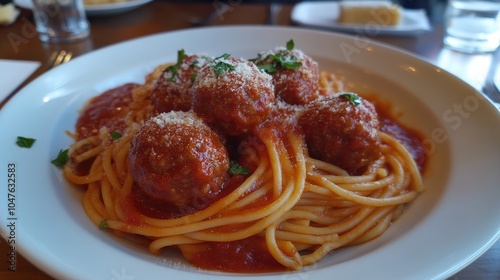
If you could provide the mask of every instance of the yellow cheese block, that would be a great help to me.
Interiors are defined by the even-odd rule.
[[[4,5],[0,5],[0,25],[6,25],[10,24],[15,21],[19,13],[19,12],[12,3],[11,3]]]
[[[340,12],[338,20],[339,23],[348,24],[378,24],[384,26],[393,26],[398,25],[401,19],[401,7],[388,1],[343,1],[339,3],[340,8]]]

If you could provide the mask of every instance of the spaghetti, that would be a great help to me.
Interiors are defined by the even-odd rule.
[[[423,187],[419,168],[407,148],[391,134],[379,131],[380,152],[375,160],[355,172],[311,156],[306,138],[296,122],[290,121],[300,105],[286,107],[293,112],[282,119],[281,110],[256,128],[244,134],[249,136],[228,137],[223,143],[236,143],[240,163],[250,166],[250,175],[239,174],[226,178],[226,189],[207,202],[201,193],[196,198],[201,203],[189,206],[175,205],[174,215],[163,216],[161,212],[169,208],[143,194],[137,187],[130,168],[130,152],[134,138],[144,126],[159,120],[150,94],[165,68],[163,64],[147,76],[145,84],[132,87],[126,91],[131,101],[125,105],[121,104],[119,117],[110,118],[121,122],[116,126],[108,123],[88,135],[74,134],[76,140],[69,150],[70,162],[64,166],[64,176],[72,183],[85,186],[83,206],[88,216],[96,226],[109,229],[121,236],[140,237],[152,253],[158,254],[167,247],[177,247],[190,262],[199,267],[215,270],[246,272],[290,269],[297,270],[318,261],[337,248],[363,243],[380,236],[403,211],[406,204],[414,200]],[[342,88],[341,82],[331,73],[321,72],[318,77],[319,91],[324,98],[337,94]],[[236,264],[238,257],[229,256],[229,261],[209,256],[222,246],[234,246],[252,251],[253,260],[246,259]],[[194,113],[165,112],[171,117]],[[111,137],[115,131],[120,131],[120,137]],[[245,242],[251,242],[246,248]]]

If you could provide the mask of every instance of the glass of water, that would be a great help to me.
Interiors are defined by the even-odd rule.
[[[36,27],[40,40],[46,42],[70,42],[80,40],[86,38],[90,33],[89,27],[84,8],[83,0],[33,0],[34,8],[33,10]]]
[[[483,53],[495,51],[500,46],[500,0],[449,0],[445,15],[445,32],[443,41],[445,46],[453,50],[468,53]]]

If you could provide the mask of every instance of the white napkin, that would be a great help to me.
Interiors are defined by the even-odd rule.
[[[0,101],[4,100],[8,95],[34,72],[41,64],[41,63],[37,61],[33,61],[11,60],[0,59],[0,67],[2,74],[0,77]]]

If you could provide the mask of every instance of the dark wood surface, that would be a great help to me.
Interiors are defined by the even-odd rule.
[[[157,0],[135,10],[121,14],[111,16],[89,17],[91,28],[91,34],[89,38],[81,42],[65,44],[46,44],[39,41],[35,30],[31,11],[23,9],[17,21],[9,26],[0,26],[0,59],[7,59],[40,61],[42,65],[24,84],[32,80],[42,73],[47,70],[49,58],[54,51],[62,49],[73,52],[75,57],[106,46],[142,36],[157,33],[194,27],[186,18],[193,17],[204,18],[214,10],[213,3],[192,3],[188,4],[165,2]],[[422,35],[413,37],[391,37],[377,36],[369,39],[383,42],[409,51],[431,62],[439,64],[437,60],[443,48],[442,43],[443,30],[439,17],[442,10],[437,6],[430,14],[433,24],[433,31]],[[269,5],[263,4],[243,4],[239,1],[233,1],[234,5],[227,13],[215,17],[211,25],[252,24],[269,24],[268,10]],[[467,279],[500,279],[500,242],[497,242],[485,253],[471,264],[450,278],[458,280]],[[34,266],[20,255],[17,256],[17,267],[15,272],[9,272],[6,253],[8,249],[7,243],[0,239],[0,279],[53,279]],[[292,25],[290,17],[293,4],[282,4],[276,18],[276,25]],[[0,104],[1,108],[8,101],[4,101]]]

